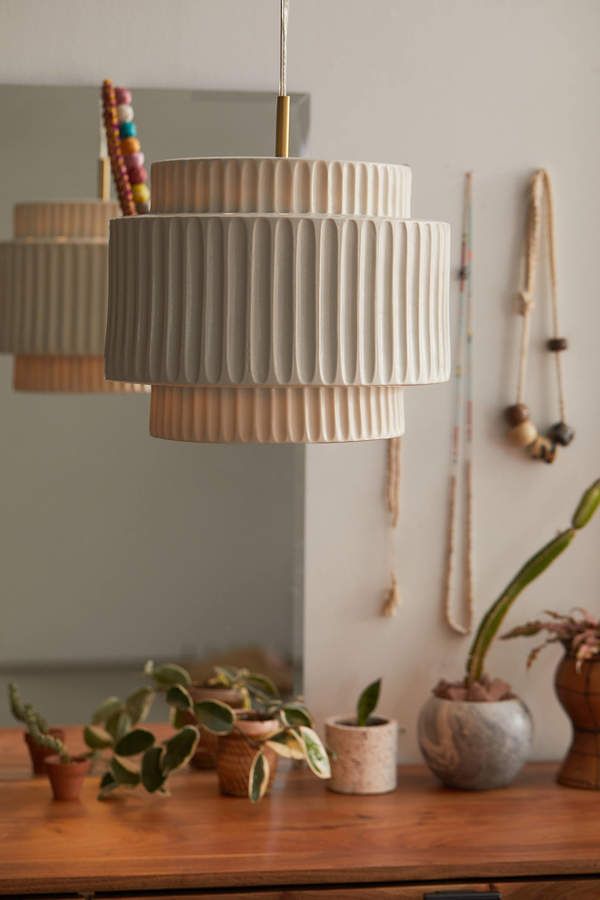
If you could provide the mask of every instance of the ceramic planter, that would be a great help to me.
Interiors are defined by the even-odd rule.
[[[221,794],[239,797],[247,797],[249,776],[252,763],[261,741],[267,736],[279,730],[279,723],[275,720],[263,720],[248,718],[241,718],[236,721],[236,728],[231,734],[218,738],[218,746],[216,764]],[[267,793],[270,789],[276,772],[279,757],[269,748],[263,745],[263,752],[269,763],[270,773]]]
[[[559,700],[570,719],[573,729],[573,736],[570,749],[559,771],[557,779],[560,784],[573,787],[600,790],[600,658],[582,662],[579,673],[576,669],[575,659],[567,653],[559,663],[555,676],[555,687]]]
[[[218,737],[201,727],[199,740],[196,751],[190,762],[191,767],[198,769],[215,769],[216,761],[218,745]],[[243,699],[239,691],[221,687],[207,687],[199,685],[192,685],[188,690],[194,702],[206,700],[218,700],[235,709],[243,707]],[[189,714],[189,724],[196,724],[195,716]]]
[[[447,700],[432,695],[421,709],[418,722],[418,738],[420,749],[429,768],[446,786],[468,790],[484,790],[503,787],[511,783],[529,756],[533,732],[531,715],[523,702],[517,698],[494,702],[475,702]]]
[[[374,794],[385,793],[395,790],[397,782],[397,743],[398,727],[396,721],[372,716],[372,724],[362,727],[352,724],[352,716],[331,718],[326,721],[326,747],[330,754],[332,775],[327,784],[332,791],[348,794]]]
[[[31,760],[33,775],[41,775],[46,774],[46,761],[48,757],[53,755],[54,751],[50,748],[44,747],[36,743],[28,732],[24,732],[24,739],[27,745]],[[65,738],[65,733],[63,729],[57,728],[49,728],[48,733],[53,737],[55,737],[64,742]]]
[[[58,801],[75,801],[79,799],[84,780],[90,769],[91,764],[89,758],[74,758],[68,763],[62,763],[57,755],[47,757],[45,764],[46,770],[51,786],[54,799]]]

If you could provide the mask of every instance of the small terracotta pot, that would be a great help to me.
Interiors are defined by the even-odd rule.
[[[600,658],[584,661],[577,672],[575,658],[567,653],[558,665],[555,675],[555,688],[560,702],[570,719],[573,729],[572,742],[568,753],[560,768],[557,779],[560,784],[572,787],[596,790],[600,790]]]
[[[279,756],[272,750],[259,742],[279,729],[279,723],[275,720],[262,720],[248,717],[238,719],[234,730],[231,734],[218,738],[218,747],[216,765],[221,794],[239,797],[248,797],[248,785],[251,766],[257,750],[261,749],[269,764],[270,772],[267,793],[270,789],[276,772]]]
[[[506,786],[512,782],[524,764],[530,752],[533,730],[531,715],[525,704],[517,698],[491,702],[459,701],[436,697],[432,694],[421,709],[418,721],[418,742],[425,761],[432,772],[448,787],[470,790],[487,790]]]
[[[218,687],[208,687],[195,684],[189,687],[189,692],[194,702],[199,702],[205,700],[215,700],[225,703],[235,710],[243,707],[243,698],[239,691],[233,689]],[[191,767],[204,770],[215,769],[218,746],[218,737],[205,729],[200,728],[200,736],[196,751],[190,762]],[[198,724],[193,713],[188,713],[186,717],[189,724]]]
[[[45,762],[48,757],[54,755],[54,751],[50,748],[44,747],[36,743],[28,732],[24,732],[24,739],[28,748],[32,765],[32,770],[34,775],[41,775],[46,774],[46,769]],[[49,728],[48,733],[52,736],[64,742],[65,738],[65,733],[63,729],[57,728]]]
[[[59,756],[48,756],[45,763],[46,770],[52,789],[54,800],[59,801],[75,801],[79,799],[84,780],[90,769],[90,759],[78,757],[74,758],[68,763],[61,762]]]
[[[398,726],[396,721],[373,716],[370,725],[358,727],[352,716],[329,718],[325,724],[327,749],[330,754],[332,775],[327,784],[328,788],[335,792],[347,794],[372,794],[387,793],[395,790],[397,783],[397,746]]]

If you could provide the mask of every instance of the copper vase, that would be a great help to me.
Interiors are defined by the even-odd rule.
[[[571,721],[573,728],[573,735],[570,749],[559,771],[557,779],[560,784],[572,787],[595,790],[600,789],[600,657],[582,662],[578,672],[575,658],[567,653],[560,662],[555,675],[555,688],[559,699]]]

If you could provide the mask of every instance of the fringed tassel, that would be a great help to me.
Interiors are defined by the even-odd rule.
[[[388,439],[387,446],[386,479],[386,504],[390,517],[390,533],[391,585],[385,592],[384,601],[381,611],[381,615],[389,618],[395,615],[400,605],[401,600],[396,577],[394,561],[395,557],[394,532],[398,524],[399,512],[400,459],[401,443],[401,438]]]
[[[400,605],[401,599],[395,574],[392,571],[391,582],[391,586],[385,593],[384,601],[381,612],[382,616],[389,618],[395,616]]]

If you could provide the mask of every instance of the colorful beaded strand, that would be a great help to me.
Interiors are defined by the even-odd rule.
[[[134,215],[137,213],[127,168],[125,164],[121,147],[116,95],[115,89],[111,80],[107,79],[103,81],[102,90],[103,120],[105,129],[107,146],[114,180],[120,205],[123,215]]]
[[[132,195],[138,215],[148,213],[150,209],[150,191],[148,185],[148,174],[144,164],[145,159],[137,133],[131,92],[127,89],[118,86],[115,90],[117,108],[116,109],[119,126],[119,135],[121,152],[131,187]]]

